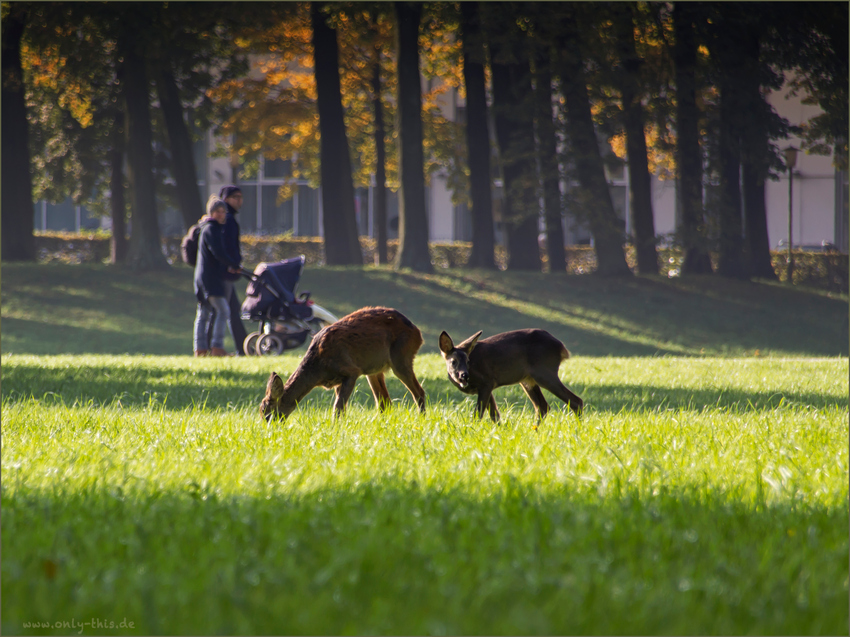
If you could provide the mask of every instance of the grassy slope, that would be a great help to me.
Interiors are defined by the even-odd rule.
[[[381,269],[307,268],[300,289],[312,291],[318,303],[340,316],[365,305],[387,305],[404,311],[422,330],[426,340],[422,352],[435,352],[437,337],[444,328],[458,339],[483,328],[485,335],[531,326],[546,328],[564,341],[575,355],[596,356],[698,355],[727,356],[776,355],[829,356],[848,354],[848,300],[779,286],[705,278],[687,280],[638,277],[630,280],[608,280],[597,277],[546,276],[528,273],[447,272],[428,276]],[[169,354],[190,353],[194,305],[189,268],[177,267],[168,272],[137,274],[104,266],[27,265],[4,264],[2,272],[2,353],[126,353]]]

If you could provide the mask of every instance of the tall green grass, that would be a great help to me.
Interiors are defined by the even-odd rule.
[[[516,387],[497,390],[503,423],[472,419],[473,400],[450,387],[439,355],[418,356],[416,369],[429,398],[428,414],[420,416],[399,381],[388,378],[394,407],[380,416],[362,380],[343,419],[331,418],[331,394],[316,389],[286,422],[266,424],[256,411],[270,369],[288,375],[297,364],[298,356],[243,360],[105,356],[3,356],[2,537],[2,631],[7,634],[68,634],[64,621],[128,621],[133,628],[84,627],[85,634],[292,634],[568,634],[841,634],[848,629],[848,359],[575,358],[563,363],[561,376],[589,405],[581,420],[552,398],[553,410],[538,428],[526,396]]]

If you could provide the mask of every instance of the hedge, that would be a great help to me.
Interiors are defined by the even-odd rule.
[[[35,238],[38,262],[91,263],[104,262],[109,260],[109,235],[102,233],[36,232]],[[325,264],[323,239],[319,238],[292,237],[287,235],[271,236],[243,235],[242,240],[243,260],[249,268],[261,262],[269,262],[304,254],[308,264],[321,265]],[[835,292],[848,293],[848,255],[836,252],[817,252],[795,251],[794,284]],[[430,249],[434,266],[440,269],[462,267],[466,262],[472,247],[469,242],[431,243]],[[566,248],[568,274],[586,274],[596,270],[595,252],[590,246],[572,246]],[[681,252],[671,248],[660,248],[658,252],[660,273],[665,276],[676,275],[681,261]],[[180,264],[180,237],[163,238],[163,251],[170,264]],[[787,251],[771,252],[773,266],[781,282],[787,279]],[[369,237],[359,237],[365,264],[376,263],[376,241]],[[495,257],[497,266],[504,269],[507,263],[507,256],[503,246],[496,246]],[[626,253],[627,262],[634,271],[636,264],[633,246],[627,246]],[[391,262],[394,258],[398,247],[397,239],[388,242],[388,255]],[[548,265],[545,249],[541,248],[541,259],[546,270]]]

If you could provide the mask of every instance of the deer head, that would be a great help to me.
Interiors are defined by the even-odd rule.
[[[463,389],[469,384],[469,356],[482,333],[481,330],[455,347],[451,338],[444,330],[439,337],[439,346],[443,357],[446,363],[449,377],[453,382]]]
[[[285,395],[284,383],[282,379],[276,372],[272,372],[269,378],[266,389],[265,395],[260,404],[260,411],[264,419],[271,421],[273,417],[281,418],[285,418],[294,410],[294,405],[288,405],[284,399]]]

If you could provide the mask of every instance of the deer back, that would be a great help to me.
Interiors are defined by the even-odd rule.
[[[313,340],[305,357],[305,362],[309,359],[309,368],[314,371],[320,368],[332,377],[340,373],[347,376],[353,369],[364,375],[370,375],[388,369],[393,356],[400,355],[413,359],[423,342],[420,330],[400,312],[389,308],[377,307],[361,309],[324,328]]]

